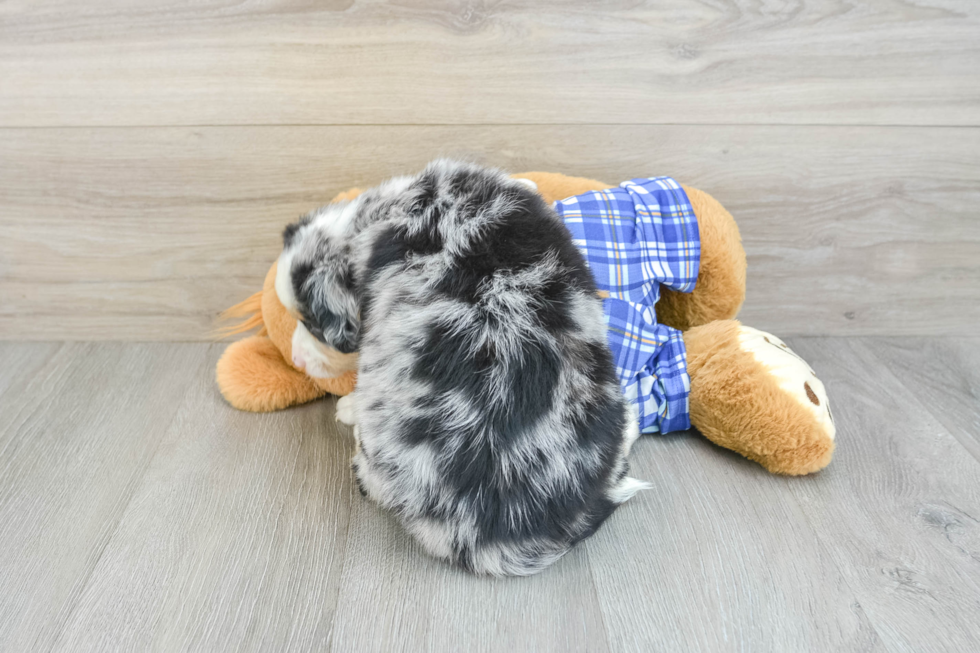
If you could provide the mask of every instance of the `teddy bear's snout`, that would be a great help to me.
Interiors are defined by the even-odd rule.
[[[292,360],[293,364],[297,369],[302,370],[306,370],[306,363],[300,353],[294,349],[292,356]]]

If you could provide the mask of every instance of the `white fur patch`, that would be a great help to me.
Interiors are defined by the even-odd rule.
[[[276,277],[274,287],[279,300],[286,309],[288,313],[294,317],[298,317],[298,307],[293,288],[291,277],[291,270],[293,258],[295,254],[295,248],[290,248],[283,251],[278,260]]]
[[[361,200],[360,197],[350,201],[326,205],[316,210],[313,215],[311,226],[325,237],[334,238],[340,238],[349,232],[352,223],[360,207]]]
[[[322,343],[310,334],[302,322],[298,322],[293,334],[292,345],[293,365],[310,376],[316,378],[335,378],[341,376],[347,372],[356,369],[358,357],[356,353],[344,354]]]
[[[625,502],[641,490],[652,489],[653,485],[648,482],[629,477],[625,477],[618,485],[611,489],[608,496],[614,502],[618,504]]]
[[[629,406],[627,425],[624,434],[623,448],[625,457],[630,454],[632,445],[638,440],[641,434],[639,427],[639,421],[638,410],[635,404],[630,403]]]
[[[353,393],[339,398],[336,407],[336,420],[348,425],[355,425],[357,422],[357,402],[354,395]]]

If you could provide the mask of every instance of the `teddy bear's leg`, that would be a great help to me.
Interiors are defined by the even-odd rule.
[[[694,291],[690,293],[677,292],[664,287],[656,307],[658,320],[682,331],[717,320],[735,318],[745,297],[746,259],[738,228],[730,213],[710,195],[697,189],[683,186],[697,218],[701,244],[699,272]]]
[[[694,188],[683,186],[697,218],[701,243],[699,274],[694,291],[690,293],[683,293],[664,288],[656,308],[659,321],[682,331],[714,320],[734,318],[742,304],[745,293],[746,260],[737,225],[729,212],[709,194]],[[546,172],[523,172],[512,176],[533,182],[546,202],[550,203],[590,191],[604,190],[613,186],[597,180]]]
[[[774,336],[742,325],[732,320],[723,320],[692,328],[684,333],[690,379],[690,415],[692,424],[711,441],[757,462],[771,472],[792,475],[801,475],[817,471],[829,464],[834,448],[835,428],[824,388],[805,361]]]
[[[262,336],[253,336],[231,344],[226,350],[217,364],[217,380],[223,396],[236,408],[253,412],[268,412],[311,401],[326,394],[326,390],[318,387],[312,379],[288,364],[270,338]]]

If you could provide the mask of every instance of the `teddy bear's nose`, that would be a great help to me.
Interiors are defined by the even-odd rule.
[[[298,352],[294,351],[292,354],[292,360],[295,367],[301,370],[304,370],[306,366],[305,362]]]

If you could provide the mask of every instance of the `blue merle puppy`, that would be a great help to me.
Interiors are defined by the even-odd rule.
[[[525,576],[542,570],[595,531],[614,509],[647,484],[627,477],[626,454],[640,432],[619,387],[606,337],[602,306],[587,266],[558,216],[531,187],[496,170],[440,159],[415,176],[394,178],[350,201],[320,208],[286,229],[275,288],[281,301],[299,321],[293,340],[293,362],[313,376],[328,377],[358,369],[357,391],[338,402],[338,419],[354,426],[359,446],[352,465],[361,492],[392,511],[430,553],[476,573]]]

